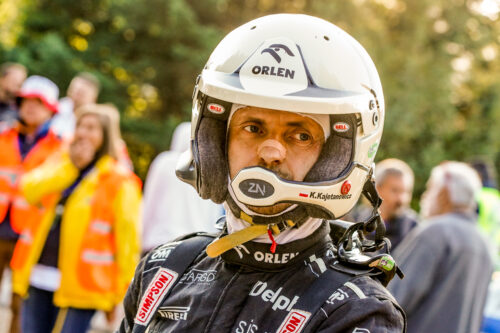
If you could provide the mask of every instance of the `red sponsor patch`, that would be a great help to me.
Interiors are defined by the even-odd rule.
[[[299,193],[299,196],[302,197],[309,197],[309,195],[304,193]]]
[[[208,104],[207,109],[211,112],[217,114],[221,114],[225,112],[225,108],[221,105],[213,103],[209,103],[211,104]]]
[[[178,277],[178,273],[165,268],[161,268],[150,283],[141,301],[134,322],[140,325],[146,326],[164,297]]]
[[[278,330],[278,333],[297,333],[301,332],[305,325],[311,314],[311,313],[305,311],[299,310],[294,310],[292,309]]]

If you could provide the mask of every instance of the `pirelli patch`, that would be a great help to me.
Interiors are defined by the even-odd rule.
[[[281,325],[277,332],[278,333],[297,333],[301,332],[310,316],[311,316],[311,313],[306,311],[300,310],[292,309]]]
[[[178,273],[165,268],[160,268],[150,283],[140,303],[136,316],[134,320],[136,324],[146,326],[148,325],[151,318],[162,301],[165,296],[174,284],[178,277]]]

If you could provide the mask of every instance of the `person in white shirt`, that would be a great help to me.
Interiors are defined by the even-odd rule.
[[[51,126],[52,130],[61,137],[68,139],[72,138],[75,130],[76,118],[73,111],[81,106],[88,104],[95,104],[97,101],[100,89],[100,84],[98,79],[92,74],[87,72],[83,72],[76,75],[69,84],[66,97],[59,100],[59,113],[53,118]]]
[[[175,169],[179,155],[189,148],[191,125],[188,121],[177,126],[174,132],[171,144],[171,150],[163,152],[157,156],[151,165],[145,183],[145,188],[143,200],[143,252],[148,251],[168,240],[174,239],[182,235],[198,231],[215,232],[214,222],[223,214],[223,208],[209,200],[204,200],[199,197],[195,189],[178,179],[175,174]]]

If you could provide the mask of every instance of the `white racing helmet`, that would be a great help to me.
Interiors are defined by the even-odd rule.
[[[371,58],[360,44],[343,30],[324,20],[306,15],[279,14],[259,18],[241,26],[227,35],[215,49],[197,80],[193,96],[191,149],[181,157],[177,170],[178,177],[193,185],[202,197],[218,203],[227,201],[233,213],[255,224],[275,225],[292,221],[297,226],[309,216],[336,220],[349,212],[358,200],[364,185],[371,177],[373,162],[382,134],[384,115],[384,101],[380,79]],[[283,179],[270,170],[258,166],[245,168],[230,181],[227,158],[227,122],[233,103],[243,105],[307,114],[327,114],[330,119],[330,134],[317,161],[302,182]],[[250,217],[241,210],[242,205],[271,206],[281,202],[293,203],[295,208],[278,216],[268,217],[257,214]]]

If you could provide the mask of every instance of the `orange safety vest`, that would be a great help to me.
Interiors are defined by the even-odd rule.
[[[132,173],[118,173],[111,170],[99,175],[98,185],[90,203],[90,220],[83,236],[79,258],[76,269],[79,281],[83,288],[95,292],[118,292],[116,283],[119,272],[116,260],[115,232],[113,228],[115,215],[113,207],[113,203],[123,181],[131,177],[140,184],[139,178]],[[15,270],[19,270],[24,267],[34,244],[34,240],[39,224],[32,224],[21,233],[10,266]],[[65,223],[64,216],[62,223]]]
[[[113,203],[121,183],[124,179],[124,175],[113,173],[105,173],[100,176],[99,182],[99,186],[92,201],[91,214],[90,222],[82,241],[82,248],[80,254],[80,259],[77,265],[77,270],[81,285],[86,289],[93,291],[102,292],[111,291],[116,292],[116,285],[118,270],[117,264],[115,258],[115,236],[113,231],[114,219]]]
[[[29,224],[41,217],[44,209],[50,205],[54,199],[50,196],[41,201],[41,205],[35,206],[28,204],[24,198],[19,192],[18,186],[18,182],[22,174],[38,166],[44,162],[47,157],[60,148],[62,144],[62,140],[51,131],[43,138],[36,143],[23,160],[20,154],[17,129],[12,128],[0,134],[0,223],[4,220],[10,205],[11,207],[10,216],[10,220],[13,230],[19,233]]]

